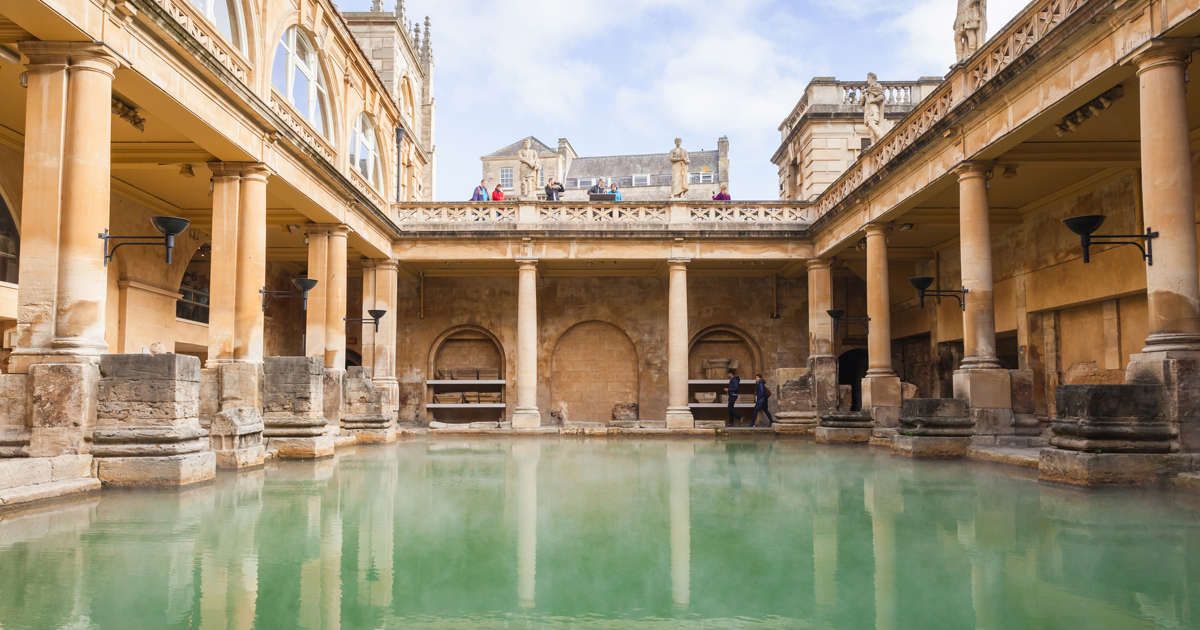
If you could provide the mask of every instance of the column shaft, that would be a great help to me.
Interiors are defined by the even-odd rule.
[[[517,403],[513,419],[513,428],[534,428],[540,426],[540,413],[537,402],[538,379],[537,280],[537,260],[519,260],[518,283],[517,352]]]
[[[688,309],[687,264],[689,260],[668,260],[669,272],[668,311],[668,393],[667,428],[690,428],[694,426],[694,419],[688,404],[688,374],[689,334]]]
[[[1137,59],[1140,96],[1140,136],[1144,225],[1162,235],[1153,244],[1154,264],[1147,267],[1149,331],[1144,352],[1200,348],[1200,284],[1198,278],[1193,181],[1186,96],[1186,71],[1188,49],[1166,45],[1153,47]]]
[[[869,321],[868,338],[868,376],[894,376],[891,357],[890,296],[886,235],[885,229],[878,225],[871,225],[866,228],[867,248],[867,304]]]
[[[266,218],[268,169],[262,165],[251,165],[244,168],[241,181],[238,226],[238,261],[236,274],[235,341],[234,355],[237,360],[259,363],[263,360],[264,319],[260,291],[264,287],[266,279]]]
[[[325,339],[324,363],[326,368],[345,369],[346,346],[345,341],[347,302],[347,228],[342,225],[330,230],[328,244],[328,260],[326,270],[328,284],[326,296]]]
[[[808,260],[808,295],[809,351],[810,357],[823,356],[832,356],[834,347],[832,318],[826,312],[832,308],[832,280],[831,265],[829,261],[818,259]]]
[[[991,250],[987,182],[988,167],[982,165],[968,164],[959,169],[961,274],[963,287],[967,289],[965,308],[963,315],[964,353],[962,369],[1000,368],[996,353],[996,342],[993,287],[992,248]]]
[[[370,318],[369,311],[376,308],[376,277],[377,269],[376,262],[372,260],[362,260],[362,269],[361,314],[355,316],[366,320]],[[360,337],[361,365],[367,370],[367,374],[373,378],[376,336],[374,325],[368,321],[364,321],[361,325]]]
[[[324,361],[326,342],[326,320],[327,312],[326,305],[329,288],[329,281],[327,272],[329,256],[328,251],[329,233],[327,228],[314,227],[306,233],[308,248],[307,276],[318,282],[309,294],[307,306],[306,319],[305,356],[319,358]]]
[[[62,198],[63,151],[66,129],[68,59],[65,51],[50,48],[43,42],[21,43],[20,50],[31,60],[27,67],[26,112],[23,167],[23,207],[38,210],[22,212],[17,327],[16,353],[41,353],[50,347],[54,334],[54,308],[57,282],[60,215]]]
[[[105,321],[107,289],[107,273],[96,235],[104,231],[109,224],[111,167],[111,107],[113,74],[118,62],[102,48],[72,50],[68,77],[68,88],[59,245],[59,258],[53,346],[60,352],[95,355],[106,352]]]
[[[236,319],[238,240],[238,230],[241,178],[240,164],[211,163],[212,176],[212,213],[208,336],[209,344],[208,359],[210,363],[230,360],[234,358]]]
[[[375,307],[386,312],[374,337],[373,378],[377,386],[385,390],[385,409],[394,415],[399,409],[399,387],[396,372],[396,351],[398,314],[397,310],[398,266],[395,261],[379,261],[376,266],[375,275]]]

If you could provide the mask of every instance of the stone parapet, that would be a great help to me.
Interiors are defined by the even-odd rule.
[[[212,479],[215,475],[215,457],[208,447],[207,436],[198,419],[200,370],[198,358],[173,354],[122,354],[101,356],[99,368],[96,426],[92,434],[92,452],[95,457],[97,477],[106,485],[137,486],[167,486],[186,485]]]
[[[282,458],[307,459],[330,456],[334,450],[334,436],[328,432],[324,408],[324,371],[321,358],[313,357],[266,357],[263,364],[264,384],[262,388],[264,435],[267,439],[267,448]]]

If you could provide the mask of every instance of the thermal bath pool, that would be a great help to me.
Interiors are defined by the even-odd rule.
[[[350,450],[318,463],[280,463],[185,491],[108,491],[84,500],[0,515],[0,624],[1,628],[569,628],[1183,628],[1200,626],[1200,513],[1186,506],[1184,497],[1147,490],[1088,492],[1045,486],[995,467],[970,463],[916,463],[861,449],[822,447],[796,441],[580,441],[559,439],[432,440]]]

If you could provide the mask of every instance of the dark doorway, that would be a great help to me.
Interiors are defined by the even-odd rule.
[[[861,397],[862,393],[861,382],[867,373],[868,365],[868,357],[866,349],[853,349],[843,353],[838,360],[838,379],[839,385],[850,385],[852,393],[851,411],[861,411],[862,404]]]

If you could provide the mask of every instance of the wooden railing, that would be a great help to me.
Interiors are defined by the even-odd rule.
[[[810,206],[804,202],[758,201],[715,202],[703,201],[669,201],[608,203],[598,202],[533,202],[429,202],[393,204],[393,215],[398,225],[409,231],[425,229],[470,229],[475,230],[527,228],[546,229],[629,228],[636,229],[744,229],[748,227],[788,229],[804,229],[813,219]]]

